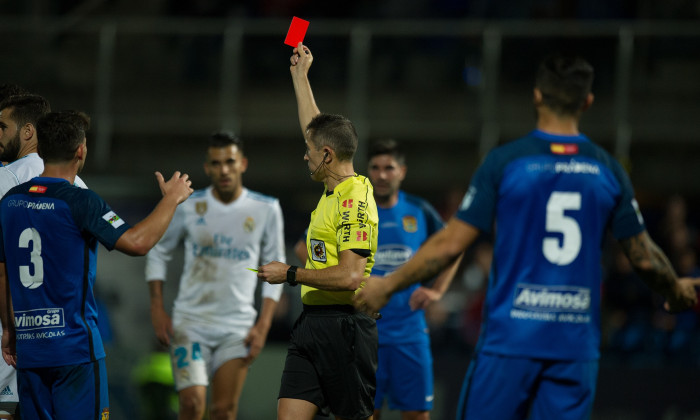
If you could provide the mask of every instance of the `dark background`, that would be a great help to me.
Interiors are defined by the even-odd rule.
[[[285,216],[289,261],[293,261],[292,246],[304,229],[323,187],[309,180],[288,66],[291,48],[282,44],[292,15],[311,21],[305,41],[316,57],[309,76],[321,111],[346,115],[355,122],[361,141],[354,168],[364,174],[366,142],[377,137],[395,137],[406,147],[409,170],[403,189],[428,199],[446,219],[454,212],[479,161],[490,148],[525,134],[535,126],[531,95],[536,64],[551,51],[578,52],[596,67],[594,107],[582,118],[582,131],[621,160],[629,172],[650,231],[681,274],[697,275],[698,211],[700,204],[698,118],[700,111],[700,0],[650,1],[561,0],[499,1],[242,1],[0,0],[0,83],[17,83],[50,99],[53,109],[80,109],[91,115],[94,124],[88,136],[90,155],[82,178],[132,224],[146,215],[160,197],[152,171],[190,173],[198,189],[209,184],[202,170],[207,134],[219,129],[235,130],[245,141],[250,165],[243,181],[248,188],[280,198]],[[700,352],[696,311],[674,316],[663,313],[659,299],[650,293],[619,258],[618,246],[610,240],[604,262],[603,354],[593,419],[700,419],[697,391]],[[113,419],[146,418],[145,407],[157,394],[142,390],[132,371],[154,348],[142,260],[101,250],[97,289],[112,328],[108,359]],[[478,331],[484,260],[489,258],[488,237],[470,251],[448,294],[429,310],[435,359],[436,397],[433,419],[453,418],[456,398]],[[241,405],[241,419],[273,418],[282,360],[289,328],[299,309],[298,290],[287,290],[263,357],[252,368]],[[176,263],[169,272],[169,300],[174,297],[180,272]],[[159,413],[166,419],[170,410],[163,405]]]

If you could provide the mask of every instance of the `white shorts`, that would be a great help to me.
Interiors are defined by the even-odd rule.
[[[16,403],[19,401],[17,385],[17,376],[15,368],[6,364],[3,360],[0,360],[0,403]],[[0,409],[8,410],[2,405],[0,405]]]
[[[246,357],[249,353],[249,349],[244,343],[245,337],[235,335],[228,331],[217,330],[199,325],[184,322],[173,326],[174,335],[170,348],[171,361],[175,386],[177,391],[193,386],[207,386],[217,369],[230,360]]]

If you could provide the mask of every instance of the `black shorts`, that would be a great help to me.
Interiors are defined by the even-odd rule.
[[[304,310],[296,322],[293,328],[282,378],[279,398],[298,399],[308,401],[318,406],[321,414],[326,415],[332,413],[336,416],[349,419],[365,419],[373,414],[376,385],[377,351],[377,330],[375,320],[365,314],[355,311],[351,305],[304,305]]]

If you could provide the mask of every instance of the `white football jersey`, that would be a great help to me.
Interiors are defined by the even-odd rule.
[[[179,291],[174,303],[173,319],[214,326],[218,325],[223,330],[245,335],[256,320],[257,312],[253,306],[257,284],[262,283],[262,296],[278,301],[282,291],[282,285],[272,285],[258,281],[256,273],[248,269],[273,261],[285,262],[285,249],[282,212],[278,199],[244,189],[241,195],[232,203],[225,204],[216,199],[211,186],[206,189],[195,191],[186,201],[179,205],[165,234],[156,246],[147,254],[146,269],[146,280],[166,280],[167,263],[180,240],[184,240],[185,251],[183,272],[180,279]]]
[[[4,196],[11,188],[20,184],[28,181],[35,177],[40,176],[44,169],[43,161],[37,153],[30,153],[25,156],[3,167],[0,167],[0,197]],[[76,176],[74,185],[86,189],[87,187],[80,177]]]

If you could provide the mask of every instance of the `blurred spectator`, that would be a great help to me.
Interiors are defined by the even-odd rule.
[[[687,311],[677,314],[670,314],[663,309],[662,300],[650,293],[630,267],[629,262],[618,249],[609,269],[604,287],[605,310],[603,327],[606,331],[606,341],[604,349],[617,362],[639,365],[660,365],[697,363],[698,350],[696,345],[698,306],[692,311]],[[660,239],[660,246],[664,250],[679,276],[700,277],[700,268],[697,264],[697,230],[688,223],[687,199],[679,195],[672,195],[667,201],[664,214],[655,228]]]
[[[643,356],[643,352],[647,349],[649,340],[651,336],[651,322],[654,311],[654,300],[653,293],[641,280],[634,271],[629,261],[621,249],[617,248],[610,268],[607,274],[603,287],[604,313],[606,317],[604,336],[606,340],[606,349],[620,362],[634,363],[635,359]]]
[[[697,229],[688,223],[687,216],[687,203],[685,198],[677,194],[670,197],[667,202],[664,215],[659,224],[658,230],[661,241],[660,245],[667,254],[676,270],[680,271],[681,260],[685,255],[689,247],[695,247],[698,238]]]
[[[464,341],[472,348],[475,347],[479,337],[483,308],[493,256],[493,246],[490,242],[484,241],[474,247],[474,252],[472,261],[464,270],[462,278],[462,282],[465,292],[465,298],[461,321],[461,330]]]
[[[141,399],[141,418],[145,420],[173,420],[177,418],[178,412],[178,395],[175,390],[169,353],[155,341],[154,350],[139,361],[132,371],[132,381],[137,385]]]

